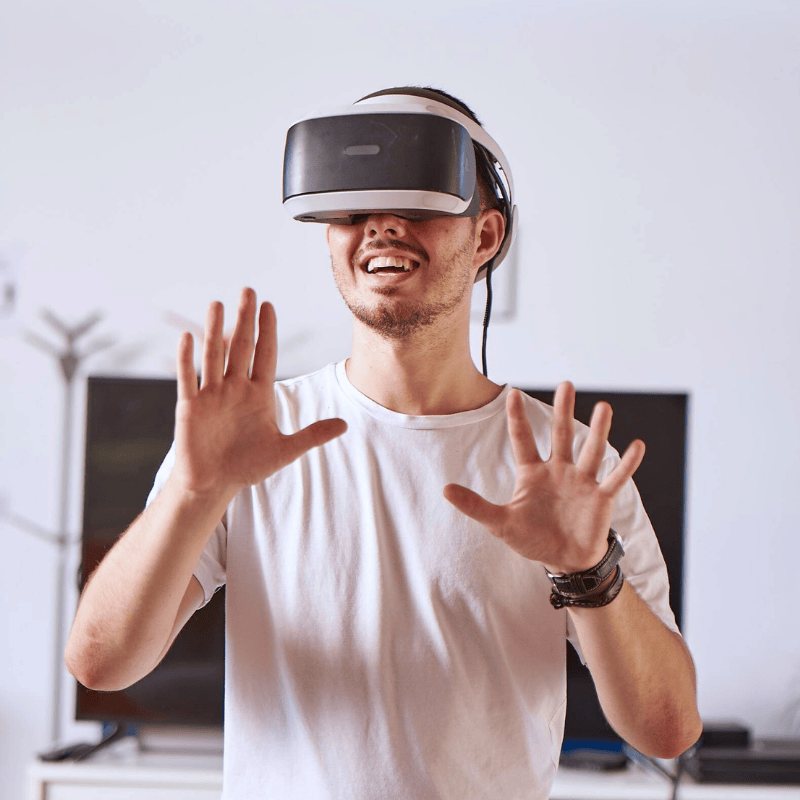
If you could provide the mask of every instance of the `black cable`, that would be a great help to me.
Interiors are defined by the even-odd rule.
[[[487,268],[485,280],[486,284],[486,291],[487,295],[485,312],[483,324],[482,353],[482,363],[484,376],[488,377],[487,353],[488,328],[491,315],[492,305],[492,297],[491,274],[493,265],[491,262]]]
[[[498,173],[495,160],[491,153],[481,144],[474,142],[476,152],[482,156],[482,160],[493,186],[497,199],[503,202],[503,214],[506,219],[506,229],[503,238],[504,242],[511,234],[511,227],[513,223],[513,216],[510,198],[505,184]],[[486,361],[486,346],[489,336],[489,321],[492,315],[492,270],[494,266],[494,258],[486,266],[486,311],[483,317],[483,342],[481,348],[481,355],[483,362],[483,373],[488,379],[489,371]]]
[[[685,767],[684,755],[683,755],[678,758],[677,762],[676,771],[673,780],[673,792],[672,790],[671,800],[678,800],[679,790],[681,780]]]
[[[506,225],[503,241],[510,236],[512,232],[513,216],[511,202],[505,184],[499,175],[495,166],[494,159],[485,147],[475,142],[476,151],[480,153],[494,188],[497,199],[502,201]],[[491,275],[494,265],[494,258],[487,265],[485,281],[486,279],[487,299],[483,325],[482,348],[482,363],[484,376],[488,377],[487,354],[488,329],[492,307],[492,296]]]
[[[623,751],[630,760],[638,764],[648,770],[667,779],[672,785],[671,800],[677,800],[679,796],[680,785],[685,766],[684,757],[682,756],[677,759],[674,772],[667,769],[656,759],[645,755],[626,743],[623,743]]]

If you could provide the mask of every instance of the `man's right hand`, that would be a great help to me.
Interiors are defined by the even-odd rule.
[[[214,303],[209,307],[202,360],[202,383],[199,387],[193,360],[193,341],[189,333],[181,337],[178,354],[178,396],[175,432],[176,463],[167,481],[151,504],[128,528],[92,575],[83,591],[64,657],[72,674],[84,685],[95,690],[110,691],[125,688],[148,674],[159,662],[188,618],[203,601],[204,591],[193,573],[206,545],[230,500],[240,489],[263,480],[310,449],[341,435],[347,427],[341,419],[322,420],[290,435],[283,435],[276,424],[274,388],[276,357],[276,327],[274,311],[266,302],[260,307],[258,341],[255,337],[256,297],[251,289],[243,291],[226,365],[222,304]]]
[[[209,306],[206,322],[200,386],[194,364],[192,335],[184,332],[178,346],[178,396],[175,433],[176,461],[171,480],[177,481],[182,491],[195,497],[227,502],[241,489],[262,481],[312,448],[324,444],[345,432],[346,424],[341,418],[318,421],[293,434],[285,435],[278,428],[275,416],[274,384],[277,354],[275,311],[270,303],[262,303],[259,311],[257,340],[255,333],[256,296],[252,289],[244,288],[241,293],[237,319],[226,360],[225,343],[223,337],[223,305],[217,301]]]

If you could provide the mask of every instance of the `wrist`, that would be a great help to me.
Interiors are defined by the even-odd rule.
[[[183,481],[179,473],[174,471],[167,479],[162,489],[172,507],[178,513],[201,517],[214,517],[218,521],[223,515],[229,504],[239,491],[233,487],[222,487],[218,486],[201,489],[192,486]]]
[[[622,587],[624,577],[619,563],[624,553],[622,543],[615,531],[611,529],[607,538],[608,548],[602,559],[593,567],[587,570],[557,574],[545,569],[546,573],[551,580],[552,586],[550,601],[554,608],[573,607],[594,608],[606,605],[616,598]]]

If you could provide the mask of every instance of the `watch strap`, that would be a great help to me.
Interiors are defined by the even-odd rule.
[[[575,601],[587,602],[590,598],[597,600],[600,594],[605,595],[612,587],[616,587],[614,598],[621,588],[622,574],[619,563],[625,551],[620,538],[614,530],[610,529],[608,537],[608,550],[599,563],[590,569],[573,573],[557,574],[545,570],[553,585],[551,603],[558,608],[568,605],[576,605]],[[616,578],[604,589],[600,589],[613,573]]]
[[[557,609],[566,607],[589,608],[598,608],[607,605],[617,597],[621,590],[624,582],[624,576],[621,567],[617,565],[614,580],[606,587],[592,594],[575,597],[569,597],[558,593],[554,588],[551,593],[550,600],[552,606]]]

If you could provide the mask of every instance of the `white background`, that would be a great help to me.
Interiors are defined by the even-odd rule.
[[[282,150],[286,127],[313,108],[344,104],[384,86],[413,83],[443,87],[472,105],[512,162],[521,217],[514,316],[497,321],[490,333],[490,374],[496,381],[546,387],[568,377],[580,388],[679,390],[691,393],[685,632],[698,664],[700,708],[705,719],[740,719],[761,734],[800,733],[800,633],[796,576],[800,558],[798,368],[800,233],[800,4],[792,0],[751,2],[592,0],[494,2],[413,0],[402,3],[271,2],[31,0],[2,6],[0,26],[0,277],[17,289],[13,311],[0,304],[0,489],[13,511],[49,529],[57,524],[63,389],[53,359],[23,339],[25,330],[59,343],[39,314],[46,307],[72,325],[99,309],[105,316],[93,334],[115,337],[116,346],[88,360],[78,384],[70,500],[70,529],[80,531],[84,379],[87,372],[169,376],[178,332],[169,313],[200,321],[211,298],[233,303],[245,283],[275,303],[279,316],[282,376],[302,373],[348,354],[351,325],[331,279],[322,228],[288,220],[280,206]],[[48,743],[54,629],[55,549],[0,520],[4,560],[0,599],[0,797],[21,797],[25,762]],[[67,737],[94,735],[94,727],[74,725],[69,682],[62,713]]]

